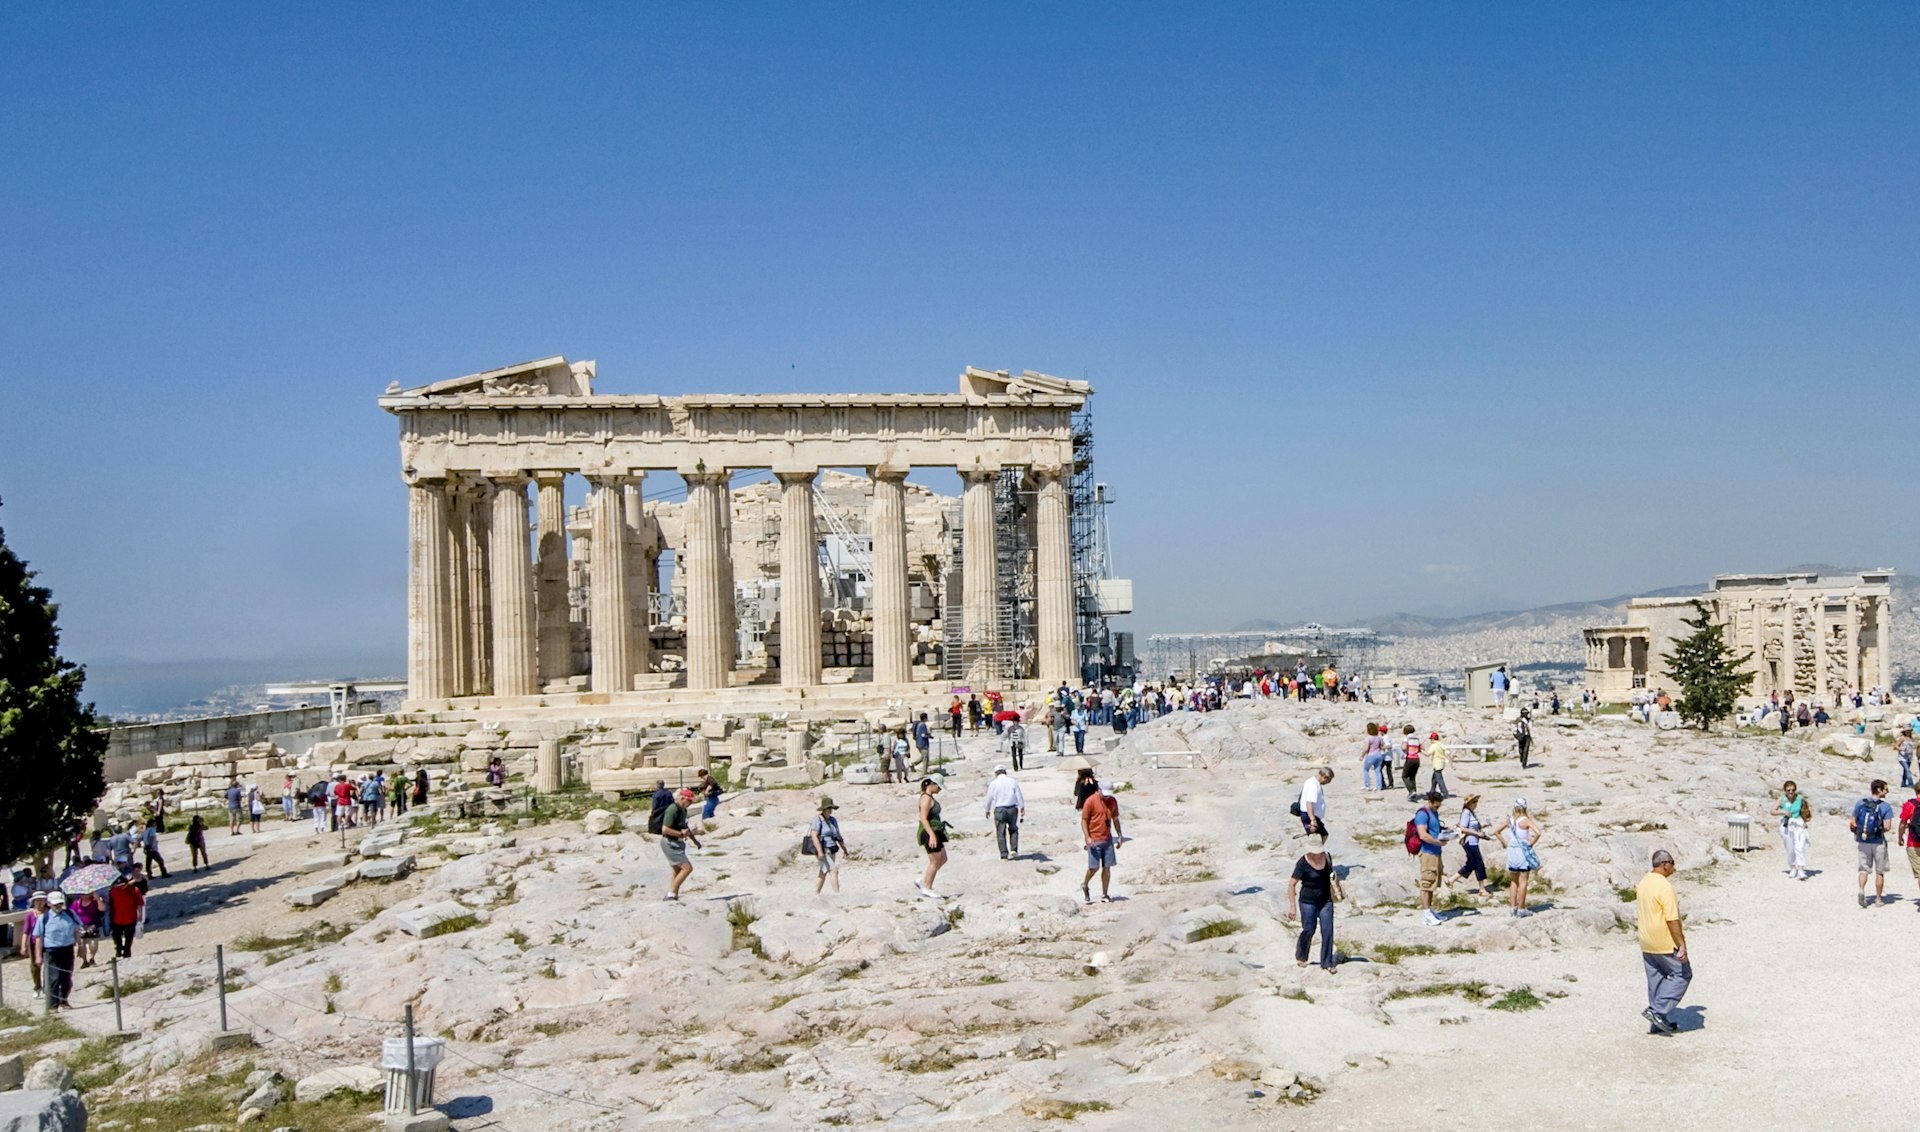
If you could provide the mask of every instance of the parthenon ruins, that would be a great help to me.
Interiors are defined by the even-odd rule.
[[[1751,653],[1752,695],[1765,696],[1777,691],[1829,700],[1837,693],[1892,688],[1891,607],[1891,569],[1828,577],[1812,573],[1717,575],[1707,593],[1694,597],[1638,598],[1628,604],[1625,625],[1585,628],[1587,684],[1606,702],[1626,702],[1640,689],[1677,691],[1663,661],[1676,640],[1691,632],[1681,621],[1692,614],[1691,602],[1700,600],[1734,649]]]
[[[1071,481],[1086,470],[1088,384],[1039,374],[965,369],[954,394],[656,396],[595,394],[595,364],[552,357],[410,389],[391,386],[378,403],[400,419],[402,475],[409,489],[408,700],[414,706],[477,697],[502,705],[622,703],[660,692],[766,684],[798,691],[861,680],[878,696],[918,690],[933,679],[1002,686],[1025,680],[1050,686],[1080,679],[1092,645],[1080,623],[1094,579],[1077,576]],[[965,485],[955,514],[906,476],[917,468],[953,468]],[[645,495],[648,472],[670,472],[683,505]],[[586,508],[568,515],[566,477],[586,479]],[[850,559],[857,586],[835,589],[832,556]],[[734,489],[736,473],[768,470],[779,482]],[[741,547],[777,543],[767,562],[737,562]],[[865,514],[848,512],[863,483],[829,469],[865,472]],[[750,632],[745,622],[763,607],[777,611]]]

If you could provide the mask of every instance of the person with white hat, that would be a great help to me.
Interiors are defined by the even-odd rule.
[[[62,1010],[71,1009],[68,1001],[71,989],[76,947],[81,931],[80,923],[68,909],[66,893],[56,889],[47,894],[48,910],[35,924],[34,937],[45,967],[46,992],[53,1007]]]

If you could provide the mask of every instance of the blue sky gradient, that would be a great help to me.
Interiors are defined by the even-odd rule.
[[[417,384],[551,353],[598,360],[605,392],[949,390],[962,365],[1041,370],[1095,382],[1100,476],[1114,485],[1117,565],[1137,582],[1136,631],[1514,607],[1603,596],[1799,562],[1912,566],[1920,543],[1910,512],[1920,247],[1920,9],[1910,5],[706,5],[388,5],[381,4],[7,5],[0,37],[0,526],[61,599],[69,652],[78,658],[401,658],[405,506],[393,423],[373,402],[389,381]]]

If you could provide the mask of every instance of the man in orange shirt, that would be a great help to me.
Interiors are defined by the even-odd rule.
[[[1081,819],[1088,857],[1088,866],[1083,882],[1083,900],[1091,905],[1090,883],[1095,873],[1099,874],[1102,885],[1102,903],[1111,902],[1109,891],[1111,869],[1117,864],[1116,848],[1123,840],[1118,804],[1111,781],[1102,781],[1099,787],[1099,793],[1088,798],[1081,808]]]

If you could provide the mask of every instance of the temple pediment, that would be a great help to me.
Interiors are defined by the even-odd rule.
[[[570,362],[562,356],[553,356],[403,390],[396,381],[386,391],[388,396],[425,397],[457,397],[475,395],[503,398],[564,396],[575,397],[591,396],[595,369],[594,361]]]

